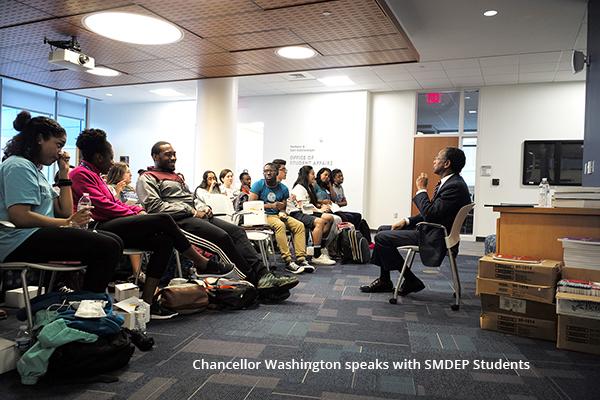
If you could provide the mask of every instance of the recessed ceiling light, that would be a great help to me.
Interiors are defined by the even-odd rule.
[[[494,10],[488,10],[484,12],[483,15],[487,17],[492,17],[498,14],[498,11]]]
[[[276,54],[283,58],[294,59],[305,59],[313,57],[316,55],[316,51],[308,47],[296,46],[288,46],[280,48],[276,51]]]
[[[86,72],[94,75],[103,76],[109,76],[109,77],[121,75],[118,71],[109,68],[101,67],[96,67],[86,71]]]
[[[150,90],[150,92],[161,96],[180,96],[184,95],[184,94],[170,88],[161,88],[163,89],[158,89]]]
[[[472,97],[466,96],[465,99],[467,99],[467,100],[471,98]]]
[[[348,86],[356,84],[349,77],[345,76],[331,76],[329,77],[319,78],[318,81],[319,81],[327,86]]]
[[[109,97],[112,97],[114,95],[111,93],[106,93],[105,95]]]
[[[99,12],[87,16],[83,18],[83,23],[85,27],[98,34],[111,39],[125,42],[146,45],[155,45],[172,43],[180,40],[183,36],[183,32],[176,26],[166,21],[149,16],[123,12]]]
[[[469,110],[468,113],[471,114],[475,114],[478,112],[475,110]]]
[[[326,12],[322,12],[323,17],[324,16],[328,16],[332,15],[332,13],[328,11],[324,11]]]

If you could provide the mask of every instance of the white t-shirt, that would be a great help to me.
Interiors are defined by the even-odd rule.
[[[292,212],[299,211],[310,214],[315,210],[314,206],[310,207],[312,205],[308,191],[302,185],[298,184],[292,190],[287,205],[287,210],[286,210],[288,214]]]

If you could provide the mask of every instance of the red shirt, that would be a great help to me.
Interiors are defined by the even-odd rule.
[[[100,171],[92,164],[83,160],[79,166],[70,171],[69,175],[72,183],[73,206],[75,211],[79,200],[83,193],[88,193],[94,207],[92,210],[92,217],[95,221],[102,222],[125,216],[137,215],[144,208],[134,205],[127,205],[116,199],[110,191],[107,185],[100,175]]]

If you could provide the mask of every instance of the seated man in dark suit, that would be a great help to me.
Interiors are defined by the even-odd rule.
[[[375,238],[375,247],[370,262],[381,267],[380,277],[368,285],[362,286],[360,290],[367,293],[380,292],[393,292],[393,284],[390,277],[390,270],[400,270],[404,262],[403,258],[398,251],[396,247],[418,244],[418,234],[415,228],[417,223],[424,221],[441,224],[450,232],[454,219],[461,208],[471,202],[468,188],[460,173],[465,164],[466,159],[462,150],[452,147],[447,147],[439,152],[433,162],[433,172],[442,179],[435,189],[433,196],[430,200],[427,191],[428,179],[427,174],[423,173],[416,180],[417,191],[413,201],[420,211],[418,215],[400,220],[393,225],[381,227]],[[399,291],[399,295],[404,296],[412,292],[418,292],[425,287],[422,281],[415,276],[413,272],[407,269],[404,276],[404,281]]]

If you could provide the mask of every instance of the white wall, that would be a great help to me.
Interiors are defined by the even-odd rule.
[[[398,218],[410,215],[411,209],[412,172],[413,158],[413,138],[415,130],[416,114],[416,94],[413,90],[404,92],[374,93],[371,100],[371,120],[369,132],[369,143],[367,167],[367,198],[365,215],[371,227],[375,229],[380,225],[392,223]]]
[[[136,171],[141,168],[145,168],[153,164],[150,152],[153,144],[162,140],[170,142],[177,152],[177,170],[185,175],[188,185],[193,189],[197,183],[194,174],[194,165],[195,159],[194,148],[195,140],[196,106],[195,101],[166,102],[135,104],[108,104],[91,100],[90,127],[103,129],[107,132],[108,138],[113,146],[116,160],[119,161],[119,156],[126,155],[130,156],[130,166],[136,180]]]
[[[495,232],[497,213],[493,213],[490,208],[483,207],[484,204],[496,204],[501,202],[532,203],[537,202],[537,187],[522,186],[522,146],[524,140],[583,139],[584,131],[585,86],[583,82],[567,83],[555,83],[485,87],[480,90],[479,127],[475,200],[477,204],[475,211],[475,232],[477,236],[484,236]],[[490,177],[480,177],[480,165],[492,165],[492,173]],[[500,178],[500,186],[491,186],[491,178]]]
[[[344,187],[348,202],[348,210],[363,211],[363,192],[365,168],[365,147],[367,123],[367,108],[368,93],[364,92],[355,92],[275,96],[250,97],[239,99],[238,121],[240,124],[263,123],[264,144],[263,157],[265,162],[278,158],[287,160],[288,174],[285,184],[291,188],[297,177],[298,169],[303,165],[308,164],[313,166],[316,172],[323,166],[342,169],[345,177]],[[262,178],[262,172],[259,176],[252,175],[253,182]],[[257,166],[247,166],[248,170],[255,170]],[[298,156],[305,159],[291,159]]]

